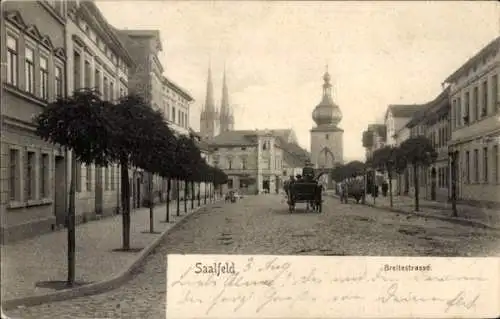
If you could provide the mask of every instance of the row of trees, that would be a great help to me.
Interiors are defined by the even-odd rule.
[[[143,169],[147,172],[158,175],[168,180],[167,193],[170,194],[171,181],[184,181],[186,193],[189,185],[194,192],[194,184],[207,183],[215,187],[226,183],[227,175],[219,169],[208,165],[202,157],[193,136],[176,136],[167,124],[161,112],[155,110],[139,95],[128,95],[115,102],[102,100],[98,91],[91,89],[84,89],[74,92],[72,96],[59,98],[54,102],[49,104],[35,119],[37,126],[37,135],[48,142],[59,145],[72,152],[70,195],[68,218],[68,285],[74,284],[75,244],[75,185],[77,162],[106,166],[115,163],[120,165],[121,185],[122,233],[123,238],[122,250],[130,250],[130,196],[129,169],[135,167]],[[153,202],[150,198],[150,231],[153,232]],[[167,212],[166,221],[169,222],[169,212],[170,196],[167,196]],[[152,190],[150,185],[150,195]]]
[[[341,181],[348,178],[364,175],[370,170],[378,171],[387,174],[389,185],[390,206],[393,207],[392,180],[395,174],[403,174],[408,167],[413,168],[413,184],[415,191],[415,210],[419,211],[419,183],[418,174],[419,168],[427,167],[435,161],[437,157],[437,153],[433,146],[431,141],[425,136],[416,136],[403,141],[399,147],[387,146],[375,150],[370,159],[365,163],[357,161],[350,162],[334,169],[332,173],[332,178],[337,181]]]

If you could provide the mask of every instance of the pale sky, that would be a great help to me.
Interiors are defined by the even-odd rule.
[[[191,107],[190,126],[198,131],[200,111],[205,97],[208,64],[211,59],[216,105],[220,104],[224,63],[226,63],[230,101],[235,107],[235,129],[268,129],[293,128],[302,147],[310,149],[310,130],[314,124],[310,114],[321,99],[323,74],[327,63],[334,87],[334,100],[341,108],[343,119],[339,126],[344,129],[344,160],[364,159],[364,150],[361,143],[362,132],[368,124],[381,121],[388,104],[410,104],[427,102],[440,93],[443,80],[500,33],[500,6],[496,1],[480,2],[341,2],[191,1],[97,1],[97,5],[111,24],[118,28],[141,29],[159,29],[164,49],[160,56],[167,76],[191,93],[196,100]]]

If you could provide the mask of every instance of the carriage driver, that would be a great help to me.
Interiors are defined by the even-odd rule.
[[[305,181],[310,181],[314,180],[314,168],[313,168],[311,163],[310,160],[306,160],[305,165],[305,166],[302,171],[302,175]]]

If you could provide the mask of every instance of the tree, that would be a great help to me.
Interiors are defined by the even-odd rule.
[[[171,161],[175,155],[173,151],[175,140],[174,135],[168,127],[162,113],[153,109],[150,104],[138,95],[133,94],[121,98],[117,104],[109,108],[109,118],[112,119],[113,129],[109,137],[111,150],[114,157],[121,166],[122,201],[123,209],[123,250],[130,250],[130,206],[129,202],[130,194],[130,189],[128,173],[130,166],[133,166],[141,168],[148,172],[152,173],[161,171],[161,167],[160,163],[163,161]],[[150,204],[150,221],[152,218],[153,208]]]
[[[75,282],[75,251],[76,247],[75,228],[75,187],[77,160],[89,164],[108,165],[112,160],[107,141],[104,137],[111,133],[108,119],[105,115],[107,111],[104,103],[100,98],[97,91],[86,89],[74,92],[73,96],[59,98],[54,102],[48,104],[42,113],[35,117],[36,129],[36,134],[44,140],[57,145],[61,145],[72,152],[71,177],[69,196],[69,206],[67,219],[68,237],[68,269],[67,286],[73,286]]]
[[[372,157],[371,164],[372,168],[376,169],[382,172],[386,172],[388,174],[389,184],[389,188],[390,206],[392,209],[393,205],[392,182],[392,178],[395,167],[397,160],[397,153],[398,155],[397,149],[391,146],[386,146],[379,149],[375,150]]]
[[[419,191],[418,168],[427,167],[437,159],[437,154],[431,142],[427,137],[423,136],[417,136],[406,140],[400,145],[400,157],[405,161],[407,165],[412,165],[413,171],[413,181],[415,192],[415,210],[419,212]]]

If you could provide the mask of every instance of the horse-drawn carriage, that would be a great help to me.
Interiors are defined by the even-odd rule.
[[[294,211],[297,203],[306,203],[306,212],[311,208],[313,212],[322,213],[322,196],[323,186],[318,181],[319,176],[314,177],[314,172],[312,168],[306,166],[303,171],[303,178],[299,176],[298,180],[289,180],[285,185],[285,191],[287,195],[287,201],[290,214]]]

